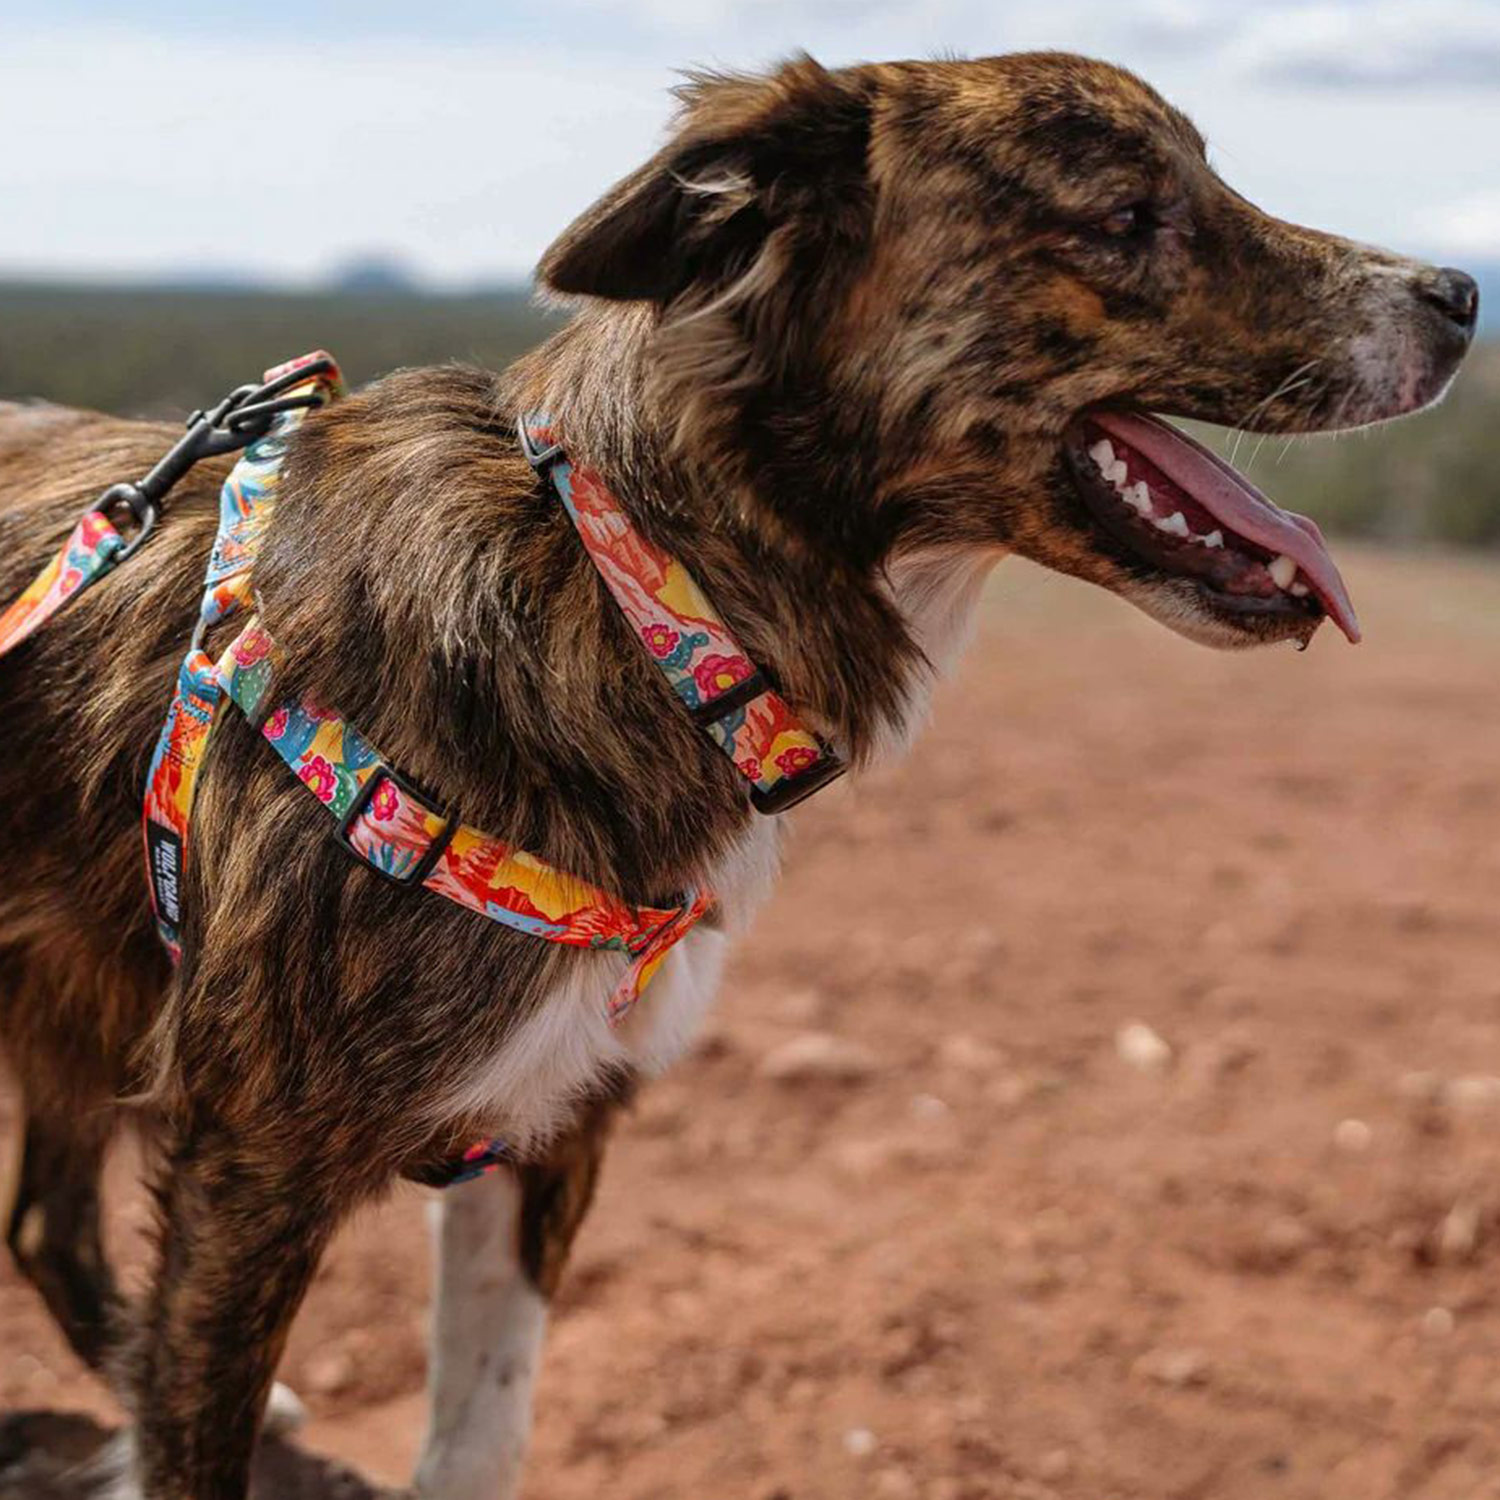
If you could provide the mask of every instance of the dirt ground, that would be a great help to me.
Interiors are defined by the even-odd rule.
[[[1310,652],[1224,657],[1182,643],[1114,601],[1011,563],[999,571],[963,675],[940,695],[934,725],[905,766],[830,792],[797,821],[786,881],[738,960],[716,1023],[693,1058],[647,1092],[617,1146],[560,1307],[543,1381],[528,1500],[844,1500],[1488,1500],[1500,1487],[1500,567],[1447,560],[1398,561],[1354,550],[1347,569],[1369,636],[1356,652],[1325,630]],[[284,1373],[315,1411],[309,1442],[399,1480],[421,1436],[426,1258],[423,1195],[410,1189],[350,1227],[326,1265],[298,1327]],[[107,1410],[8,1268],[0,1273],[0,1405]],[[783,1049],[811,1032],[840,1040],[809,1051],[845,1077],[801,1077]],[[121,1186],[115,1234],[138,1263],[143,1206]]]

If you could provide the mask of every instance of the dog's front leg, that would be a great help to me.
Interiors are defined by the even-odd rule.
[[[172,1149],[159,1193],[163,1209],[162,1244],[156,1278],[144,1311],[131,1374],[135,1423],[131,1481],[123,1490],[150,1500],[245,1500],[253,1449],[275,1366],[291,1320],[340,1212],[337,1174],[289,1155],[299,1142],[297,1132],[277,1132],[274,1153],[253,1150],[224,1131],[203,1131]]]
[[[540,1162],[448,1191],[439,1207],[437,1285],[432,1334],[429,1425],[415,1480],[416,1494],[427,1500],[511,1500],[518,1494],[532,1416],[532,1392],[540,1360],[549,1303],[592,1197],[613,1108],[602,1104],[587,1111],[577,1127]]]
[[[429,1426],[415,1480],[417,1494],[435,1500],[511,1500],[518,1492],[532,1414],[532,1392],[546,1326],[547,1301],[527,1276],[520,1257],[523,1192],[515,1175],[505,1173],[447,1191],[437,1206],[437,1283],[433,1316],[429,1378]]]

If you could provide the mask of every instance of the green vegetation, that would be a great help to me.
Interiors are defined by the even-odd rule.
[[[128,414],[180,415],[254,376],[266,365],[317,346],[334,351],[355,384],[395,367],[456,359],[501,368],[556,324],[518,289],[450,298],[375,291],[303,293],[192,288],[118,289],[0,285],[0,396],[30,396]],[[1500,343],[1480,346],[1442,408],[1383,429],[1331,439],[1240,438],[1236,461],[1280,503],[1314,515],[1328,530],[1400,542],[1500,548]]]
[[[0,397],[34,397],[128,415],[177,416],[208,403],[275,363],[312,349],[325,348],[338,358],[350,382],[357,385],[397,367],[461,359],[499,369],[540,339],[557,320],[532,305],[526,292],[511,288],[483,295],[431,297],[384,292],[294,292],[163,287],[134,289],[0,284]]]

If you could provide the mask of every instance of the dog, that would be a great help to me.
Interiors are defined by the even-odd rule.
[[[355,720],[389,760],[478,825],[634,903],[700,887],[716,899],[618,1027],[603,1012],[622,957],[544,943],[361,869],[249,722],[229,714],[212,735],[197,797],[179,969],[168,967],[145,905],[138,828],[143,774],[195,611],[224,461],[196,470],[142,554],[0,663],[7,754],[0,762],[0,1028],[25,1106],[9,1247],[82,1357],[120,1382],[134,1419],[119,1492],[152,1500],[241,1500],[278,1353],[325,1244],[349,1211],[485,1135],[510,1143],[511,1169],[445,1197],[422,1496],[483,1500],[516,1492],[548,1302],[590,1200],[612,1118],[634,1084],[680,1055],[716,990],[726,949],[773,884],[779,831],[664,686],[514,431],[518,414],[543,408],[648,538],[684,563],[785,698],[856,769],[908,745],[994,564],[1009,552],[1110,590],[1186,636],[1222,649],[1308,640],[1327,616],[1355,639],[1355,614],[1315,526],[1280,510],[1158,415],[1286,434],[1350,428],[1414,412],[1442,395],[1472,340],[1478,296],[1470,278],[1269,218],[1218,180],[1194,125],[1130,72],[1065,54],[825,68],[802,56],[764,75],[694,75],[666,146],[567,229],[541,261],[540,284],[576,312],[550,340],[500,376],[462,366],[399,372],[307,420],[294,439],[255,582],[260,613],[287,654],[286,683]],[[100,490],[149,466],[171,438],[165,427],[40,406],[8,406],[0,420],[0,601],[19,593]],[[127,1110],[148,1124],[156,1145],[160,1259],[140,1307],[125,1306],[99,1247],[100,1156]]]

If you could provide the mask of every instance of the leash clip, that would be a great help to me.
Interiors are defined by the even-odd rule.
[[[263,385],[240,385],[210,410],[195,410],[186,421],[187,430],[147,474],[136,483],[124,482],[109,487],[92,508],[104,513],[127,509],[138,530],[116,557],[117,564],[133,556],[157,526],[167,494],[199,461],[243,449],[267,433],[276,417],[291,411],[321,407],[326,399],[318,391],[289,396],[284,393],[336,368],[331,357],[325,355],[290,369]]]

